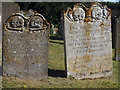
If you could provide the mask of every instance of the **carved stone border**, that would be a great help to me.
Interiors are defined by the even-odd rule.
[[[90,8],[86,8],[83,4],[79,3],[78,3],[74,5],[72,9],[70,7],[68,8],[67,9],[64,13],[64,16],[67,17],[68,20],[74,22],[76,22],[76,20],[74,20],[73,16],[74,18],[74,14],[75,10],[80,9],[82,12],[84,9],[84,13],[79,14],[79,16],[77,14],[76,18],[79,18],[77,17],[82,16],[83,15],[82,21],[86,21],[87,22],[91,21],[91,22],[99,20],[104,21],[107,19],[108,19],[108,18],[111,14],[111,10],[107,8],[106,4],[105,6],[103,6],[99,3],[93,3],[93,6],[92,4]],[[84,16],[83,14],[85,14],[85,18]],[[80,20],[79,23],[81,22]]]
[[[40,31],[46,29],[50,27],[50,25],[44,17],[40,14],[35,11],[34,12],[30,10],[27,12],[28,11],[24,12],[26,11],[22,11],[19,13],[14,13],[9,17],[4,25],[4,30],[17,31]],[[30,23],[31,25],[31,22],[34,22],[32,24],[35,24],[33,26],[35,27],[31,27]],[[38,19],[40,20],[37,20]]]

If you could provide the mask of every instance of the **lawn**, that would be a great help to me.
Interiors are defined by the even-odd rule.
[[[47,78],[43,80],[31,80],[33,81],[28,80],[24,80],[18,79],[14,77],[3,77],[3,87],[6,88],[117,88],[118,86],[118,63],[120,62],[116,61],[113,61],[113,72],[112,76],[109,76],[105,78],[91,79],[79,80],[75,80],[75,79],[71,77],[67,78],[65,76],[64,53],[64,42],[61,40],[50,40],[49,45],[49,54],[48,65],[49,73],[48,78]],[[114,50],[113,51],[114,53]]]

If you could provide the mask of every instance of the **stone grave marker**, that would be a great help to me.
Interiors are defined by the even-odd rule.
[[[117,19],[116,17],[115,23],[116,22],[115,24],[116,28],[115,27],[116,31],[116,45],[115,43],[116,47],[115,50],[116,54],[115,57],[116,55],[116,60],[120,61],[120,15]]]
[[[2,15],[1,17],[2,13],[2,2],[0,0],[0,48],[1,50],[2,48],[2,26],[1,21]],[[2,57],[0,57],[0,90],[2,89]],[[0,56],[2,56],[2,51],[0,50],[1,52],[0,51]]]
[[[106,6],[102,6],[102,5],[98,3],[94,3],[90,8],[87,8],[83,5],[79,3],[78,3],[74,5],[73,9],[69,8],[64,12],[64,29],[65,51],[65,55],[66,69],[66,73],[68,77],[71,76],[75,78],[76,79],[93,78],[104,77],[112,74],[112,49],[111,30],[111,12]]]
[[[0,15],[2,17],[1,20],[2,20],[0,24],[1,24],[0,27],[1,27],[0,34],[0,47],[2,47],[2,32],[3,26],[5,23],[7,18],[8,19],[9,18],[11,14],[15,13],[20,11],[20,7],[18,6],[19,5],[13,2],[1,2],[0,5],[0,10],[1,8],[0,12],[1,10]]]
[[[4,25],[3,36],[3,75],[12,76],[19,77],[17,78],[36,79],[42,79],[48,76],[48,46],[49,34],[50,26],[49,24],[44,17],[40,14],[31,10],[29,12],[25,12],[21,11],[20,13],[13,13]]]

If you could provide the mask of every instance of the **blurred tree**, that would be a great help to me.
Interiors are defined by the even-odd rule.
[[[32,9],[37,11],[37,12],[42,14],[47,20],[50,24],[54,24],[56,28],[57,27],[60,28],[61,16],[61,12],[62,14],[64,10],[68,7],[74,8],[73,7],[73,5],[77,2],[19,2],[18,5],[19,5],[21,10],[27,10]],[[120,10],[119,12],[120,8],[120,2],[115,3],[111,2],[101,2],[102,5],[107,5],[108,8],[112,9],[112,17],[119,15],[120,15]],[[88,8],[92,5],[91,4],[90,2],[81,2],[82,4]],[[55,35],[58,37],[60,36],[60,30],[59,30],[57,34],[59,34],[59,35]],[[52,35],[53,33],[52,29],[50,34]],[[79,3],[78,1],[77,3]]]
[[[62,11],[64,11],[67,7],[71,7],[72,8],[75,3],[76,2],[56,2],[58,3],[52,2],[19,2],[18,5],[19,5],[21,10],[26,10],[31,9],[35,10],[40,13],[47,19],[49,23],[51,23],[59,25],[60,20]],[[86,7],[90,6],[90,3],[86,3],[82,2],[82,5],[83,3]]]

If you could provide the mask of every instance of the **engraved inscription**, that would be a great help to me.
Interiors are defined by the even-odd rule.
[[[76,79],[91,78],[105,77],[112,74],[112,51],[111,32],[111,22],[110,18],[111,16],[109,12],[107,8],[106,10],[106,7],[102,7],[99,3],[93,5],[89,8],[86,8],[82,5],[83,6],[81,9],[79,6],[81,4],[75,4],[73,9],[70,10],[72,11],[65,12],[64,17],[64,23],[65,39],[64,37],[65,42],[66,66],[67,76],[71,76],[70,75],[76,78]],[[73,21],[71,21],[68,17],[66,13],[71,13],[69,12],[73,12]],[[109,15],[107,14],[109,13]],[[104,74],[105,73],[107,74]]]

